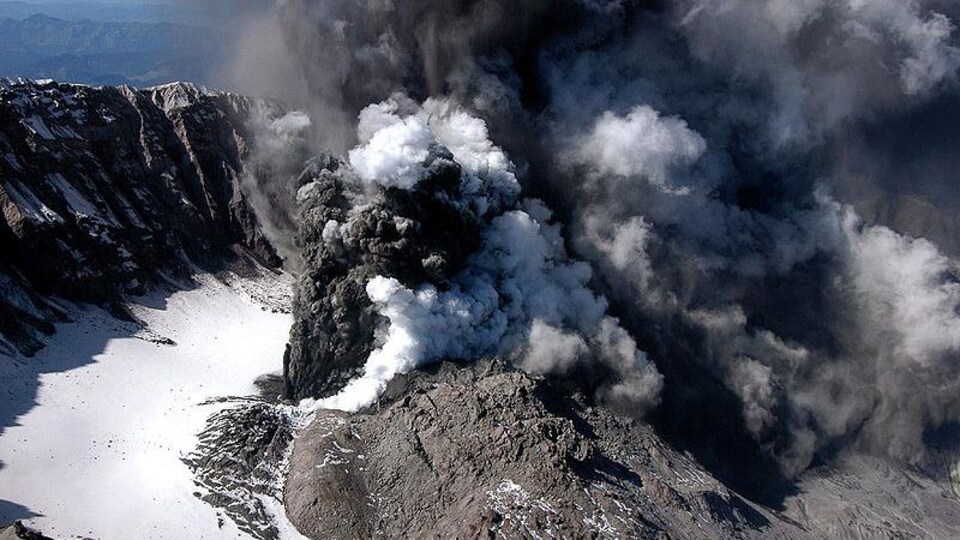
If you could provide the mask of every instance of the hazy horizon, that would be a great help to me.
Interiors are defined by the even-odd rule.
[[[59,0],[0,0],[0,32],[5,38],[0,44],[0,77],[42,79],[96,85],[152,86],[177,81],[187,81],[205,85],[212,84],[212,76],[224,60],[226,38],[220,28],[219,19],[202,6],[179,4],[166,0],[85,0],[74,2]],[[40,20],[37,15],[50,18]]]

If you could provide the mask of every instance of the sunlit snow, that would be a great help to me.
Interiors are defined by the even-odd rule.
[[[0,434],[0,524],[18,518],[56,538],[87,536],[103,540],[122,539],[247,538],[228,518],[193,495],[198,491],[181,457],[195,447],[196,436],[217,405],[200,405],[213,397],[255,394],[254,380],[264,373],[280,371],[291,316],[266,310],[247,296],[209,277],[200,277],[200,288],[143,301],[151,307],[135,306],[135,314],[149,325],[140,331],[94,308],[83,312],[76,323],[62,324],[48,346],[34,358],[0,362],[0,380],[6,381],[0,393],[3,430]],[[39,388],[19,382],[39,380]]]

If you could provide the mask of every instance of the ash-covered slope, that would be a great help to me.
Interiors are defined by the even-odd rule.
[[[0,203],[4,214],[0,224],[0,335],[0,352],[16,350],[29,354],[42,346],[42,335],[52,331],[51,322],[65,315],[49,298],[116,305],[122,294],[141,291],[144,285],[186,268],[188,261],[203,265],[221,264],[236,245],[270,266],[279,266],[279,258],[259,230],[241,188],[245,160],[252,152],[251,118],[279,112],[266,103],[226,93],[212,92],[185,83],[142,90],[59,84],[53,82],[7,81],[0,83]]]
[[[292,455],[285,499],[291,521],[309,538],[444,538],[735,538],[766,529],[800,532],[796,527],[751,504],[718,482],[693,460],[664,444],[649,426],[584,403],[583,397],[565,395],[551,384],[506,367],[503,362],[482,362],[467,367],[446,363],[438,369],[395,379],[377,410],[357,416],[324,410],[298,438]]]
[[[482,361],[470,366],[448,363],[393,380],[379,406],[359,415],[323,410],[295,440],[284,497],[290,521],[310,538],[635,538],[789,538],[793,539],[956,538],[960,531],[960,506],[944,470],[914,467],[879,457],[849,455],[800,476],[796,491],[777,509],[750,502],[714,476],[690,455],[665,442],[653,427],[589,404],[584,395],[571,395],[547,381],[508,368],[502,361]]]

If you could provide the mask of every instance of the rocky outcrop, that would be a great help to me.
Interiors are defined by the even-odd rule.
[[[281,262],[257,227],[256,220],[240,188],[245,158],[250,154],[254,139],[247,120],[256,108],[271,109],[268,104],[226,93],[212,92],[184,83],[143,90],[128,88],[96,88],[50,82],[0,81],[0,244],[0,334],[0,352],[33,352],[42,346],[42,334],[52,332],[52,322],[64,318],[64,312],[51,298],[119,306],[122,294],[141,292],[145,285],[185,270],[192,264],[214,267],[230,257],[232,248],[239,247],[272,267]]]
[[[447,363],[430,373],[420,372],[395,380],[378,409],[355,415],[321,410],[312,424],[298,436],[290,460],[285,499],[289,519],[309,538],[430,537],[469,538],[736,538],[771,530],[801,532],[727,489],[689,457],[676,451],[661,441],[649,426],[585,404],[582,399],[565,397],[550,384],[509,368],[503,363],[488,361],[465,367]]]
[[[298,424],[288,408],[264,402],[255,398],[231,399],[236,402],[211,416],[199,438],[197,448],[182,460],[193,472],[198,491],[193,494],[210,505],[219,508],[245,532],[257,540],[276,540],[281,537],[274,512],[281,508],[286,456]]]
[[[705,469],[694,457],[665,441],[651,425],[615,414],[552,382],[529,376],[500,361],[483,361],[468,365],[447,363],[395,379],[378,405],[358,414],[321,410],[295,438],[289,461],[284,500],[290,521],[309,538],[797,538],[955,538],[960,532],[960,507],[957,503],[957,455],[954,446],[928,458],[930,464],[919,467],[880,457],[850,453],[805,472],[779,507],[771,508],[746,499]]]
[[[8,527],[4,528],[0,528],[0,540],[51,540],[50,538],[37,531],[30,529],[19,521]]]
[[[325,397],[339,390],[356,375],[373,349],[377,315],[366,291],[367,282],[376,275],[392,276],[407,286],[414,287],[426,282],[441,284],[455,273],[480,243],[480,218],[461,204],[461,168],[446,149],[436,146],[425,164],[426,175],[413,190],[364,186],[347,166],[335,158],[319,157],[313,160],[300,177],[298,199],[300,221],[297,243],[302,259],[302,270],[295,287],[294,314],[295,320],[284,364],[287,396],[292,398]]]

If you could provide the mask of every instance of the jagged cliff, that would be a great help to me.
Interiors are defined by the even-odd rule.
[[[180,83],[149,89],[93,87],[46,82],[0,81],[0,245],[0,335],[0,352],[16,350],[29,354],[42,346],[42,335],[52,331],[52,323],[66,314],[51,298],[119,306],[122,295],[137,292],[167,274],[176,274],[191,264],[216,267],[231,256],[231,249],[238,246],[270,267],[281,262],[260,231],[240,187],[245,161],[254,143],[248,121],[255,109],[269,110],[271,106],[264,102]]]

